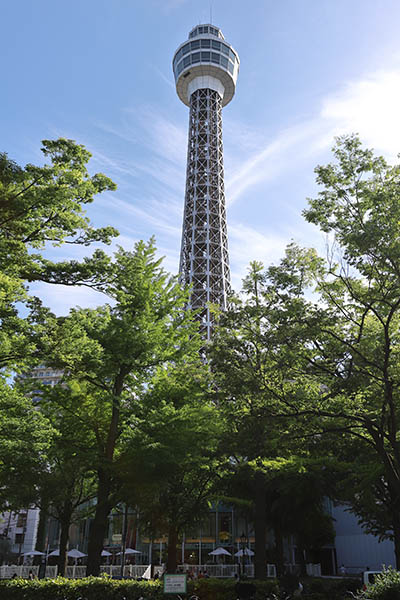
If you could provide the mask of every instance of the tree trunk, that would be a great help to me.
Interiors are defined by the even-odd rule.
[[[255,569],[255,578],[261,580],[266,579],[267,575],[266,568],[266,533],[267,529],[266,516],[266,495],[263,474],[261,473],[255,473],[255,519],[254,523],[255,537],[255,555],[254,559]]]
[[[393,535],[394,547],[396,562],[396,569],[400,571],[400,516],[398,510],[392,510],[393,531]]]
[[[172,574],[176,573],[177,567],[177,551],[178,535],[177,530],[174,524],[169,524],[168,539],[167,562],[167,573]]]
[[[64,576],[66,571],[67,561],[67,549],[69,538],[69,530],[71,522],[72,513],[72,509],[70,501],[66,501],[64,505],[64,509],[60,517],[59,521],[61,530],[60,533],[59,558],[58,561],[58,573],[60,576]]]
[[[306,550],[300,542],[298,542],[298,549],[300,564],[300,573],[302,576],[306,576],[307,574],[306,559]]]
[[[40,510],[39,521],[37,532],[36,544],[35,548],[39,551],[46,552],[47,548],[46,547],[46,541],[48,513],[47,514],[48,504],[44,502]]]
[[[281,578],[284,574],[284,562],[283,541],[283,537],[280,522],[276,522],[274,525],[275,550],[276,558],[275,557],[276,562],[277,576]]]
[[[90,527],[89,534],[88,548],[87,575],[99,576],[100,571],[101,559],[101,553],[103,549],[103,545],[107,530],[108,524],[108,516],[111,508],[109,501],[111,486],[111,480],[109,476],[105,476],[104,473],[99,473],[99,483],[97,495],[97,501],[95,515]]]

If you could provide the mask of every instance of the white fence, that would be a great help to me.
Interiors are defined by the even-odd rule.
[[[232,578],[241,574],[242,565],[234,564],[219,564],[193,565],[185,564],[181,567],[186,572],[192,572],[194,576],[198,576],[200,571],[203,573],[206,572],[208,576],[220,578]],[[247,577],[254,577],[254,564],[244,564],[244,571]],[[267,577],[276,577],[276,566],[273,564],[267,564]]]
[[[123,577],[138,578],[142,577],[149,565],[125,565],[124,568]],[[121,565],[103,565],[99,568],[101,573],[105,573],[113,577],[117,577],[121,576]],[[155,570],[162,570],[161,565],[159,568],[155,566]],[[87,567],[81,567],[85,569]]]
[[[321,577],[321,566],[320,564],[316,564],[308,563],[310,564],[306,564],[306,571],[308,576],[315,577]]]
[[[34,576],[38,576],[39,566],[19,565],[4,565],[0,567],[0,579],[9,579],[16,575],[19,577],[28,578],[29,573],[31,570]],[[57,576],[58,566],[46,566],[46,577],[53,578]]]
[[[194,577],[198,576],[200,572],[205,573],[210,577],[225,578],[232,578],[239,575],[242,565],[232,564],[223,564],[193,565],[185,564],[180,567],[187,573],[192,573]],[[26,565],[12,565],[10,566],[0,566],[0,579],[9,579],[16,575],[19,577],[27,578],[31,570],[34,576],[38,576],[39,567]],[[124,565],[123,577],[130,578],[138,578],[142,577],[149,565]],[[86,565],[77,565],[66,567],[66,577],[73,579],[82,578],[86,576]],[[115,565],[102,565],[100,571],[114,577],[121,577],[121,566]],[[46,577],[54,579],[57,575],[57,566],[46,566]],[[249,577],[254,577],[254,564],[248,564],[244,566],[245,574]],[[267,567],[267,577],[276,577],[276,566],[270,563]],[[161,573],[164,567],[156,565],[153,572]]]

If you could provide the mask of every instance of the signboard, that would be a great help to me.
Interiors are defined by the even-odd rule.
[[[164,574],[164,594],[173,594],[186,593],[186,574]]]

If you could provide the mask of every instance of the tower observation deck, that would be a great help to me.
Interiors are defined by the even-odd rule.
[[[183,282],[192,286],[190,307],[198,311],[201,324],[201,332],[206,340],[210,339],[213,325],[208,303],[216,304],[225,310],[230,289],[230,277],[224,184],[222,129],[222,108],[233,99],[240,63],[238,55],[231,45],[226,42],[220,29],[210,24],[196,26],[190,31],[188,41],[179,46],[173,58],[173,66],[177,93],[182,102],[190,108],[186,185],[180,263],[180,275]]]

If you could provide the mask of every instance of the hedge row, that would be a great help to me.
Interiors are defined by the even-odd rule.
[[[164,595],[162,581],[113,580],[105,576],[97,578],[91,577],[82,579],[72,580],[62,578],[37,580],[16,579],[0,581],[0,600],[138,600],[142,597],[146,600],[158,600],[175,599],[177,596]],[[232,580],[226,580],[211,578],[188,582],[188,595],[195,593],[203,600],[231,600],[236,597],[234,589],[236,582]],[[278,591],[278,586],[275,580],[253,582],[257,587],[256,600],[264,600],[270,593]]]
[[[163,594],[163,581],[113,580],[105,575],[99,578],[91,577],[75,580],[61,578],[37,580],[16,579],[10,580],[0,580],[0,600],[138,600],[142,597],[146,600],[165,600],[177,597]],[[342,600],[348,590],[355,592],[360,588],[360,580],[348,580],[308,579],[304,584],[303,600]],[[237,597],[235,590],[236,581],[229,579],[206,578],[188,582],[188,596],[195,593],[203,600],[231,600]],[[270,594],[279,594],[279,588],[276,580],[269,579],[265,581],[248,581],[256,587],[256,600],[265,600]]]
[[[341,600],[351,597],[348,593],[349,591],[355,594],[360,590],[362,584],[361,582],[361,578],[347,578],[339,579],[317,578],[308,578],[304,583],[304,592],[302,595],[302,599],[307,600]]]

